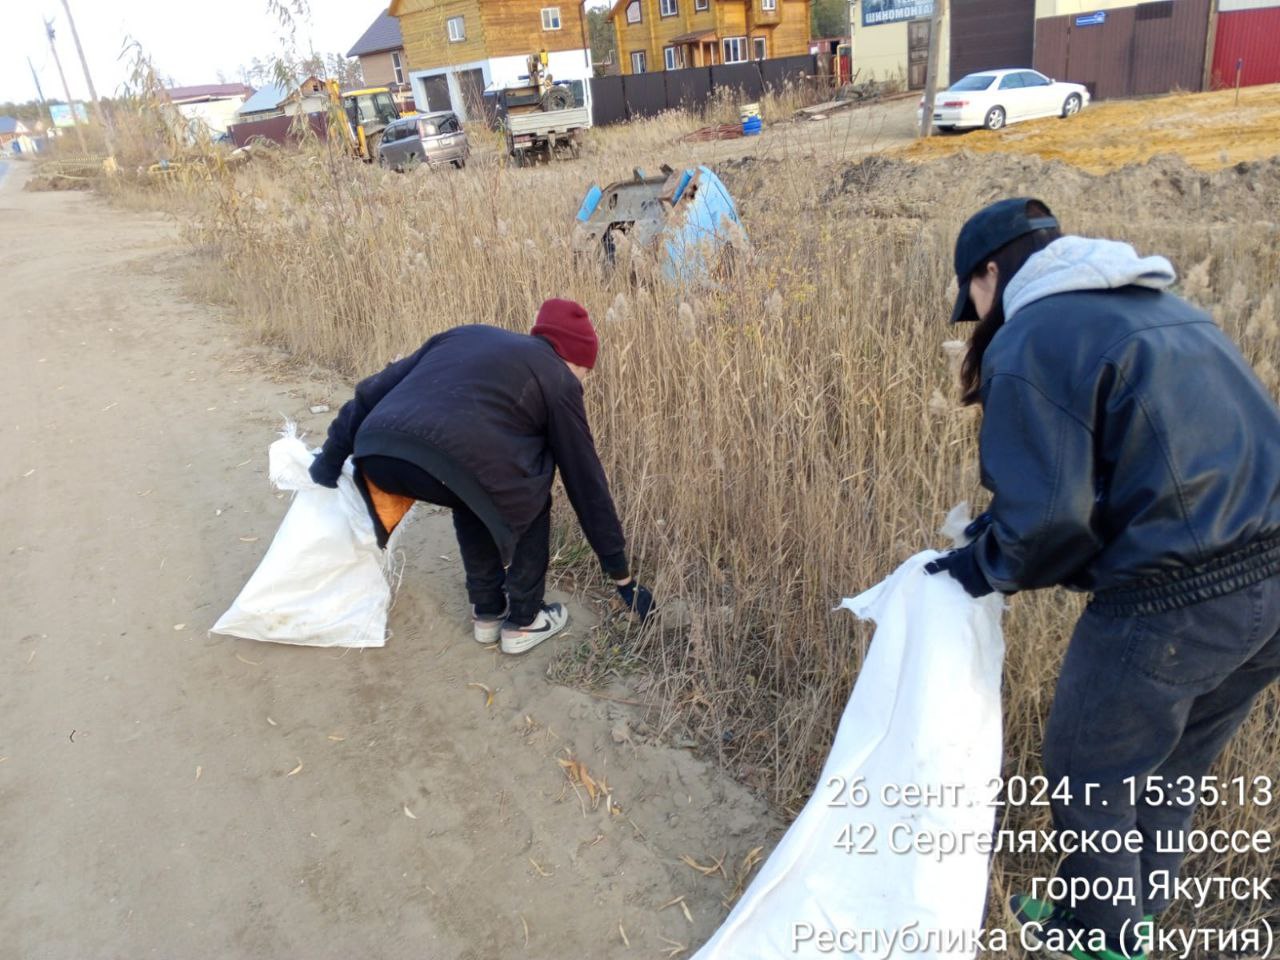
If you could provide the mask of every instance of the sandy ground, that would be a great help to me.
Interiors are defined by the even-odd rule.
[[[729,877],[751,848],[776,838],[778,826],[756,799],[687,752],[649,742],[630,706],[552,685],[544,677],[550,649],[513,660],[479,648],[470,640],[460,569],[447,515],[422,516],[401,536],[407,567],[384,650],[344,652],[270,645],[207,635],[263,553],[287,505],[266,482],[266,448],[285,416],[318,433],[328,418],[307,414],[313,402],[341,403],[341,388],[323,380],[269,378],[266,352],[243,343],[227,317],[181,296],[184,263],[171,222],[110,210],[86,193],[22,193],[25,164],[16,164],[0,188],[0,270],[7,293],[0,366],[8,397],[0,473],[0,602],[4,627],[0,677],[0,956],[7,958],[338,958],[659,957],[697,948],[722,919],[733,882],[680,863],[685,854],[705,865],[723,856]],[[556,761],[570,752],[607,783],[621,812],[593,809]],[[573,605],[577,630],[593,622],[591,610]],[[469,682],[495,690],[492,706]]]
[[[763,159],[811,157],[820,161],[837,161],[857,158],[867,154],[910,144],[917,134],[916,96],[857,105],[827,114],[820,120],[796,120],[766,125],[760,135],[689,145],[699,161],[709,163],[748,156]]]
[[[1069,120],[1053,118],[1014,124],[996,132],[980,130],[937,136],[908,144],[902,152],[911,159],[928,160],[961,152],[1023,154],[1065,162],[1093,174],[1104,173],[1164,155],[1178,155],[1198,170],[1216,170],[1239,163],[1270,158],[1280,149],[1280,85],[1268,85],[1241,89],[1237,104],[1235,91],[1171,95],[1140,99],[1097,102]]]

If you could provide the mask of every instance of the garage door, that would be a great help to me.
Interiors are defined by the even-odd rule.
[[[447,76],[443,73],[422,78],[423,88],[427,102],[426,107],[427,112],[450,110],[454,109],[450,95]]]
[[[951,0],[950,80],[954,81],[967,74],[986,70],[1016,67],[1030,67],[1032,63],[1035,31],[1035,4],[1025,0]]]
[[[484,90],[485,84],[482,69],[470,69],[461,71],[457,75],[457,79],[462,101],[461,107],[464,114],[463,119],[467,121],[481,122],[485,121],[484,96]]]

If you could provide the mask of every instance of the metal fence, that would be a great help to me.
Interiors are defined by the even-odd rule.
[[[260,120],[248,121],[235,124],[227,129],[236,147],[242,147],[251,142],[260,138],[283,144],[293,142],[298,139],[293,129],[295,117],[282,115]],[[307,114],[307,120],[311,128],[320,139],[325,139],[327,135],[328,119],[326,113],[317,113]]]
[[[1095,99],[1159,94],[1178,89],[1193,91],[1202,88],[1211,0],[1157,0],[1135,6],[1079,15],[1067,15],[1040,19],[1036,23],[1034,67],[1052,78],[1085,84]]]
[[[670,109],[702,109],[718,94],[742,101],[757,101],[769,90],[779,91],[789,83],[804,82],[817,75],[816,59],[812,54],[743,63],[619,76],[596,77],[591,80],[592,112],[594,126],[602,126],[654,115]]]

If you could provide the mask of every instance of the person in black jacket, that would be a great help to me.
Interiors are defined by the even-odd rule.
[[[930,572],[949,572],[973,597],[1061,585],[1093,594],[1066,652],[1045,734],[1043,758],[1050,787],[1066,784],[1050,801],[1056,829],[1066,834],[1106,836],[1107,844],[1064,857],[1054,889],[1090,893],[1055,902],[1019,894],[1011,909],[1052,955],[1079,958],[1141,955],[1149,930],[1140,923],[1168,908],[1196,805],[1215,796],[1205,776],[1262,691],[1280,675],[1280,411],[1230,339],[1201,311],[1168,292],[1175,274],[1164,257],[1139,258],[1128,244],[1063,235],[1045,203],[1020,197],[995,203],[972,217],[960,232],[954,257],[959,293],[951,321],[977,321],[962,371],[967,402],[983,405],[980,450],[983,484],[992,494],[990,509],[972,529],[974,541],[932,563]]]
[[[318,484],[335,487],[346,459],[354,456],[357,481],[368,503],[382,548],[390,534],[380,506],[390,497],[451,507],[465,572],[475,639],[484,645],[499,642],[504,653],[523,653],[566,627],[568,614],[561,603],[544,604],[545,575],[549,561],[551,486],[557,468],[586,536],[626,606],[644,620],[652,608],[652,595],[629,574],[624,538],[585,413],[582,380],[597,360],[598,341],[586,310],[572,301],[553,299],[543,303],[530,336],[482,325],[462,326],[430,338],[420,349],[360,383],[331,425],[326,442],[310,470]]]

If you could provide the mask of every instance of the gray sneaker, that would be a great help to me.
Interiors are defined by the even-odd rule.
[[[543,604],[533,622],[527,625],[518,626],[507,621],[502,625],[500,635],[502,653],[519,654],[524,653],[563,630],[568,625],[568,611],[559,603]]]
[[[499,641],[507,611],[496,615],[480,615],[476,613],[476,609],[472,605],[473,634],[475,641],[483,645],[491,645]]]

